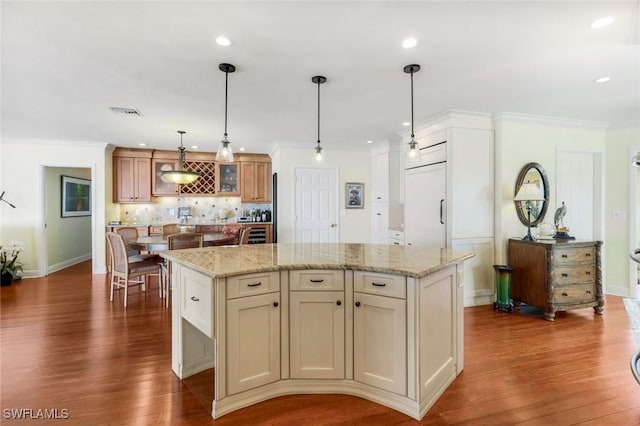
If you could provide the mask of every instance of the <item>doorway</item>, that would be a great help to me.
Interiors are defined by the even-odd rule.
[[[89,189],[89,206],[88,211],[78,211],[71,213],[63,210],[64,195],[73,196],[63,189],[63,181],[69,191],[75,182],[92,183],[92,168],[60,165],[44,165],[43,170],[42,182],[43,188],[43,240],[38,258],[44,261],[44,275],[61,270],[92,258],[93,246],[94,191],[91,185]]]
[[[295,168],[295,242],[300,243],[334,243],[338,241],[338,203],[337,170],[333,168]]]

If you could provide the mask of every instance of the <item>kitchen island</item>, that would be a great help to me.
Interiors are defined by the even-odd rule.
[[[172,262],[172,370],[182,379],[209,368],[214,368],[212,416],[216,418],[235,410],[281,395],[307,393],[344,393],[375,401],[420,420],[463,368],[463,261],[472,257],[474,253],[406,246],[359,244],[274,244],[214,247],[166,252],[161,255]]]

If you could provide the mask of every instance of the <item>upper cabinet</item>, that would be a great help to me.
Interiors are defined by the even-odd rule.
[[[271,161],[269,156],[264,155],[241,156],[241,198],[242,202],[265,203],[271,201]]]
[[[240,195],[240,176],[241,174],[239,164],[234,162],[235,163],[216,163],[216,168],[215,172],[216,176],[216,195],[221,195],[236,196]]]
[[[114,179],[113,198],[114,202],[131,203],[147,203],[151,202],[151,150],[132,150],[120,149],[114,151],[113,155],[114,161]]]
[[[192,183],[181,185],[168,181],[162,177],[162,172],[178,169],[178,156],[176,151],[116,148],[113,154],[114,170],[114,184],[113,201],[121,203],[150,203],[153,196],[241,196],[243,202],[266,203],[271,202],[271,158],[265,154],[237,154],[237,162],[231,163],[215,162],[215,153],[205,152],[187,152],[183,166],[184,170],[200,173],[201,177]]]

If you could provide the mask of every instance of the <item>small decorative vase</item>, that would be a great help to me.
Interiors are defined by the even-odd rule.
[[[2,286],[9,286],[13,283],[14,277],[11,273],[7,272],[1,274],[0,279],[1,279],[0,284]]]

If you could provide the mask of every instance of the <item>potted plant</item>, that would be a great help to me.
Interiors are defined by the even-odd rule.
[[[11,242],[7,244],[0,243],[0,272],[1,286],[11,285],[18,273],[23,271],[23,263],[18,260],[18,256],[22,249],[21,245],[16,242]]]

